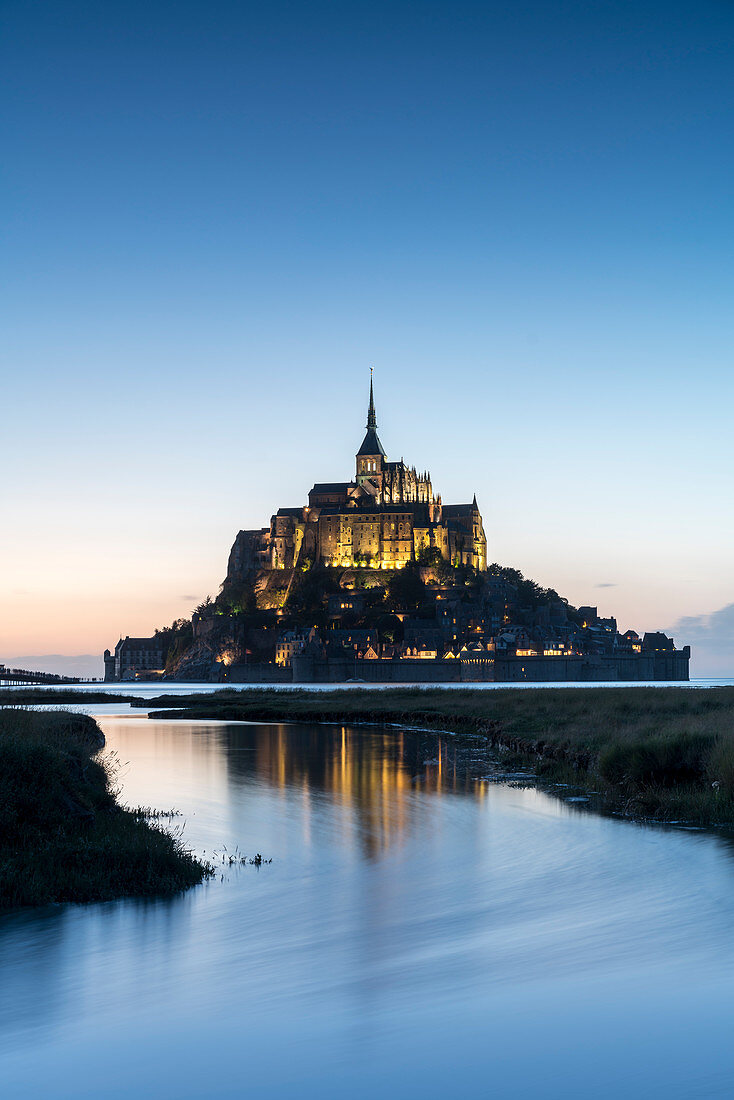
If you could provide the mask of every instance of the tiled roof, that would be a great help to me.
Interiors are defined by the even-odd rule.
[[[366,433],[364,440],[357,454],[358,456],[363,455],[386,455],[375,429],[369,428]]]

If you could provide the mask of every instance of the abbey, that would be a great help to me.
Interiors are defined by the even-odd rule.
[[[106,680],[165,678],[243,682],[348,682],[436,683],[466,681],[548,682],[688,680],[690,647],[676,650],[672,639],[660,633],[618,632],[616,619],[600,617],[595,606],[574,607],[553,589],[543,588],[510,567],[487,563],[487,544],[476,496],[470,504],[444,505],[432,485],[430,475],[388,459],[379,436],[371,381],[367,422],[351,480],[315,484],[301,507],[278,509],[266,529],[239,531],[230,552],[227,573],[218,596],[200,603],[190,621],[181,619],[149,638],[121,638],[113,653],[104,651]]]
[[[308,495],[308,503],[302,507],[278,509],[267,529],[239,532],[230,556],[228,576],[242,576],[264,570],[290,569],[307,563],[346,568],[394,569],[427,557],[430,550],[454,566],[469,565],[481,572],[487,569],[487,544],[476,496],[470,504],[445,505],[433,489],[429,472],[421,474],[401,461],[389,462],[379,437],[371,380],[366,433],[356,456],[355,476],[352,481],[315,484]]]

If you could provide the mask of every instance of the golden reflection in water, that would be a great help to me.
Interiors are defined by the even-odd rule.
[[[345,843],[349,842],[356,831],[370,856],[376,856],[396,844],[421,814],[425,814],[425,802],[416,795],[430,793],[439,799],[447,793],[467,793],[483,801],[487,785],[473,780],[451,741],[441,737],[437,742],[396,730],[370,730],[320,725],[266,725],[250,727],[228,727],[229,764],[233,775],[248,773],[280,791],[283,799],[299,795],[306,839],[311,832],[311,815],[317,807],[319,795],[326,795],[344,810],[341,821]],[[237,751],[249,747],[250,752]]]
[[[338,824],[346,847],[358,843],[367,855],[376,858],[424,823],[426,813],[436,816],[424,795],[441,800],[447,793],[467,795],[483,801],[487,796],[488,784],[473,780],[466,764],[449,737],[434,738],[396,729],[300,724],[260,725],[173,721],[103,718],[100,724],[120,757],[128,803],[177,808],[191,790],[203,791],[216,803],[226,799],[227,786],[255,778],[274,791],[285,812],[298,799],[305,841],[311,839],[314,814],[325,797],[341,809]]]

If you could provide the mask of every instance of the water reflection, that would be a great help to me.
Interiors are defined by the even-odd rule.
[[[468,767],[459,761],[455,745],[443,739],[426,742],[418,736],[390,730],[368,731],[345,726],[303,725],[282,725],[266,726],[227,725],[221,735],[231,784],[259,781],[303,800],[307,829],[311,810],[327,795],[332,813],[355,817],[356,834],[366,856],[375,858],[395,844],[424,812],[423,796],[462,792],[481,798],[486,790],[471,777]]]
[[[734,1006],[734,888],[730,844],[703,834],[665,833],[579,813],[538,791],[475,783],[454,744],[376,728],[165,722],[107,716],[102,725],[123,766],[120,778],[129,803],[180,808],[189,843],[206,854],[235,846],[275,858],[266,869],[242,868],[172,901],[55,908],[0,918],[0,1091],[4,1097],[252,1096],[443,1096],[484,1090],[502,1096],[563,1096],[592,1087],[596,1096],[702,1096],[734,1092],[734,1061],[728,1022]]]

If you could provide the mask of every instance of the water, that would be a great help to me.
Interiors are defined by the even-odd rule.
[[[474,782],[455,761],[450,741],[438,752],[395,730],[154,721],[106,703],[100,723],[123,765],[124,796],[130,803],[180,808],[189,842],[201,852],[236,848],[274,858],[271,866],[239,867],[175,900],[49,908],[0,919],[0,1093],[4,1097],[431,1097],[464,1096],[725,1097],[734,1092],[734,981],[734,848],[727,839],[698,832],[649,829],[599,817],[538,791]]]
[[[81,692],[108,692],[112,694],[133,696],[150,699],[163,695],[183,695],[205,693],[221,690],[232,691],[273,690],[289,691],[296,690],[317,692],[339,690],[398,690],[408,688],[455,690],[507,690],[568,689],[585,690],[599,688],[643,688],[647,687],[708,688],[734,686],[734,677],[721,678],[700,678],[687,681],[638,681],[564,682],[512,683],[506,682],[412,683],[368,683],[362,682],[295,684],[244,684],[228,683],[218,684],[197,682],[157,681],[94,682],[68,685],[36,685],[0,684],[0,702],[4,693],[26,687],[54,692],[65,688]]]

